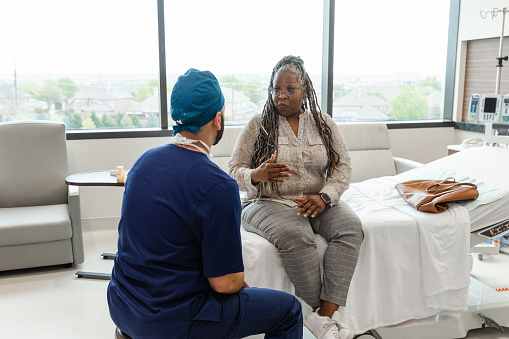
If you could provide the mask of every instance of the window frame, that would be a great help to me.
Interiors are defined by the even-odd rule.
[[[166,56],[164,10],[164,0],[157,0],[159,64],[159,88],[161,128],[113,129],[89,130],[67,130],[67,140],[103,139],[118,138],[133,138],[164,137],[173,135],[171,126],[168,126],[168,98],[166,74]],[[446,76],[444,90],[444,106],[443,119],[439,120],[394,121],[386,122],[388,129],[428,128],[439,127],[450,127],[455,126],[453,119],[453,110],[456,68],[459,20],[461,0],[450,0],[450,7],[448,41],[446,65]],[[334,39],[335,0],[324,0],[323,15],[322,83],[321,107],[323,111],[330,115],[332,114],[333,82],[333,59],[335,50]]]

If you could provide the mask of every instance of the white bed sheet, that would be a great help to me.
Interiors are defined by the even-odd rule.
[[[479,207],[469,213],[461,206],[454,204],[443,214],[430,214],[418,212],[401,199],[395,199],[394,192],[382,192],[401,181],[398,176],[375,179],[354,185],[344,194],[343,199],[348,202],[361,218],[366,236],[362,246],[358,265],[353,277],[346,308],[342,310],[341,317],[357,334],[369,329],[400,323],[407,320],[427,317],[445,310],[462,310],[467,306],[469,271],[468,257],[469,245],[469,218],[477,222],[480,227],[509,218],[508,211],[497,211],[500,206],[507,205],[509,194],[493,203]],[[285,272],[276,249],[266,239],[242,229],[243,254],[247,281],[253,286],[271,288],[294,293],[294,287]],[[431,163],[483,181],[489,184],[504,187],[509,193],[509,179],[504,178],[503,171],[509,169],[509,149],[482,149],[470,149]],[[323,238],[316,236],[315,241],[322,258],[327,245]],[[433,224],[436,230],[444,229],[441,233],[425,232],[423,227],[429,224],[430,218],[434,218]],[[445,248],[454,255],[450,257],[441,248]],[[419,221],[419,214],[424,216],[423,221]],[[365,195],[374,189],[374,194]],[[450,220],[460,220],[459,224]],[[304,308],[306,314],[310,308]],[[444,227],[451,224],[453,228]]]
[[[470,212],[471,230],[474,231],[508,219],[509,217],[509,148],[501,147],[475,147],[459,152],[447,157],[439,159],[427,165],[433,165],[452,170],[466,176],[471,177],[491,185],[500,187],[504,189],[506,193],[504,197],[487,205],[485,205]]]
[[[424,318],[444,310],[462,310],[467,308],[469,276],[469,219],[467,210],[458,205],[451,206],[446,212],[439,214],[420,213],[400,198],[393,186],[400,181],[395,177],[384,177],[355,184],[341,197],[356,211],[362,221],[365,238],[362,244],[358,264],[351,283],[346,306],[340,313],[342,320],[348,324],[355,333],[361,333],[369,329],[399,323],[409,319]],[[295,290],[283,267],[276,249],[267,241],[256,234],[242,230],[242,234],[244,262],[247,282],[252,286],[282,290],[294,294]],[[315,241],[322,260],[327,244],[323,238],[315,235]],[[304,313],[308,313],[311,309],[307,308]]]

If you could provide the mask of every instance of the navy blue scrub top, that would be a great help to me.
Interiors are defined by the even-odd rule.
[[[148,150],[138,159],[129,172],[125,186],[119,230],[118,251],[115,258],[111,281],[108,287],[108,300],[111,318],[118,327],[127,334],[137,338],[186,338],[189,321],[193,319],[216,321],[220,319],[222,307],[208,283],[207,277],[216,277],[243,271],[240,231],[240,221],[241,207],[238,184],[204,154],[174,145],[165,145]]]

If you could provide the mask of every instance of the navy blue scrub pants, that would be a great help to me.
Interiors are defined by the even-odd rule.
[[[239,292],[230,295],[224,294],[219,296],[222,302],[223,308],[220,322],[208,321],[192,321],[189,327],[188,338],[197,339],[216,339],[242,338],[256,334],[265,333],[265,338],[292,339],[303,339],[303,323],[301,307],[300,303],[294,296],[284,292],[269,289],[251,288],[243,288]]]

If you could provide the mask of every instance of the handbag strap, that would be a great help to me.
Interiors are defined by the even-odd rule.
[[[426,192],[431,193],[437,194],[442,193],[451,189],[464,186],[477,187],[475,184],[467,183],[457,183],[453,177],[447,177],[447,178],[438,183],[433,184],[429,186],[426,188]],[[446,185],[445,187],[432,190],[433,187],[438,187],[441,185]],[[446,184],[450,182],[450,184]]]

